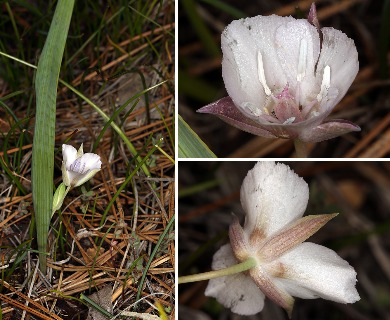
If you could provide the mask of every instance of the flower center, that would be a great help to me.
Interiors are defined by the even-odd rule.
[[[280,121],[283,124],[291,124],[295,122],[300,122],[310,117],[311,114],[316,115],[318,112],[318,107],[323,99],[328,95],[328,91],[330,87],[330,68],[327,64],[324,69],[320,91],[315,98],[313,97],[299,97],[301,93],[300,86],[302,81],[306,75],[307,65],[308,45],[306,39],[302,39],[300,43],[298,65],[296,78],[297,82],[296,94],[290,94],[288,82],[282,91],[277,94],[271,90],[267,84],[264,67],[263,56],[259,50],[257,55],[258,71],[258,79],[262,86],[267,97],[265,105],[261,108],[264,110],[262,114],[268,116],[270,122]]]

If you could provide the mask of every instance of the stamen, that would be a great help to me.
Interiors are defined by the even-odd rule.
[[[271,91],[269,87],[267,86],[265,76],[263,62],[262,55],[260,51],[258,53],[258,72],[259,80],[263,87],[266,95],[268,96],[271,95]]]
[[[300,43],[300,50],[299,55],[298,68],[297,81],[299,82],[304,78],[306,73],[307,57],[307,42],[305,38],[303,38]]]
[[[324,69],[323,76],[320,93],[317,96],[317,101],[319,101],[320,102],[327,93],[330,87],[330,68],[327,64]]]

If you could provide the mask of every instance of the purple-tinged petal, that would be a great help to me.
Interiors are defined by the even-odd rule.
[[[277,285],[279,284],[273,280],[268,274],[260,265],[249,270],[249,274],[253,280],[265,295],[274,302],[286,310],[290,318],[291,318],[292,311],[294,303],[294,300],[292,296],[284,290],[283,286]]]
[[[326,122],[315,127],[310,130],[302,130],[299,139],[305,142],[318,142],[330,139],[344,134],[349,132],[356,131],[361,131],[360,127],[353,123],[346,120],[340,120],[336,119],[329,122]]]
[[[320,29],[320,25],[317,16],[316,6],[314,2],[313,2],[310,8],[309,14],[308,15],[308,19],[309,23],[313,25],[318,29]]]
[[[222,304],[226,307],[231,309],[235,313],[242,315],[252,315],[262,311],[264,304],[264,295],[252,279],[252,278],[244,273],[238,273],[238,274],[211,279],[205,291],[205,295],[208,296],[214,297]],[[226,268],[238,263],[229,244],[226,244],[219,249],[214,255],[212,265],[212,270],[218,270]]]
[[[250,235],[250,244],[254,246],[258,245],[259,232],[265,237],[270,237],[298,218],[302,217],[307,205],[309,194],[308,186],[306,182],[296,174],[286,165],[267,161],[268,162],[258,162],[253,169],[249,171],[243,182],[241,189],[241,201],[243,208],[246,213],[246,218],[244,228],[245,232]],[[252,233],[256,233],[255,237]]]
[[[288,252],[282,256],[272,264],[267,264],[267,270],[272,273],[273,270],[278,270],[283,265],[283,274],[278,273],[275,281],[281,286],[290,294],[294,296],[306,299],[311,299],[319,297],[341,303],[353,303],[361,299],[355,287],[356,283],[356,273],[353,267],[352,267],[334,251],[322,246],[313,243],[305,242]]]
[[[233,216],[233,220],[229,228],[229,237],[231,246],[233,251],[236,258],[241,262],[249,258],[250,257],[249,253],[251,250],[249,243],[247,234],[245,233],[240,224],[238,219],[234,214]]]
[[[260,257],[262,261],[272,261],[303,242],[325,225],[331,219],[338,215],[337,213],[335,214],[309,215],[302,218],[290,225],[268,239],[266,241],[263,247],[258,249],[258,257]]]
[[[212,114],[218,116],[222,120],[231,125],[242,130],[256,135],[261,136],[268,138],[276,138],[276,136],[269,132],[259,127],[259,125],[251,119],[247,118],[244,114],[239,111],[230,97],[225,97],[215,102],[200,108],[197,112],[201,113],[205,113]]]

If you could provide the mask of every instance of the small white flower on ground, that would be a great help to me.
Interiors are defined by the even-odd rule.
[[[97,172],[101,170],[101,164],[100,156],[96,154],[92,153],[83,153],[83,145],[81,145],[78,151],[71,145],[62,144],[62,148],[63,158],[62,167],[62,171],[63,181],[66,186],[76,187],[81,185],[93,177]]]
[[[259,162],[248,173],[241,186],[241,202],[246,215],[243,228],[235,216],[229,230],[230,244],[223,245],[213,256],[212,270],[224,269],[253,257],[256,261],[256,266],[245,273],[240,273],[210,280],[205,292],[207,296],[215,297],[219,302],[237,314],[248,315],[256,314],[263,309],[265,296],[284,308],[291,318],[294,301],[293,296],[307,299],[322,298],[342,303],[353,303],[361,299],[355,287],[357,281],[355,270],[335,252],[323,246],[304,241],[317,231],[337,214],[313,215],[302,217],[306,208],[309,196],[308,184],[293,172],[287,165],[270,162]]]
[[[330,27],[319,29],[311,23],[317,24],[314,5],[308,20],[276,16],[258,16],[234,21],[228,25],[222,34],[221,41],[223,55],[222,68],[222,75],[229,97],[225,97],[198,110],[198,112],[214,114],[226,122],[240,129],[262,137],[295,139],[307,142],[317,142],[329,139],[351,131],[361,131],[358,126],[346,120],[326,120],[327,117],[343,97],[352,83],[359,69],[358,56],[354,41],[342,32]]]

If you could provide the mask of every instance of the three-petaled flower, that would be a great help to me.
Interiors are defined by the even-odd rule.
[[[81,185],[94,176],[97,172],[101,170],[101,164],[100,156],[96,154],[92,153],[83,153],[83,145],[81,145],[78,151],[71,145],[62,144],[62,149],[63,156],[62,167],[62,171],[63,181],[66,187],[76,187]]]
[[[294,173],[287,165],[270,162],[259,162],[247,175],[241,188],[241,202],[246,215],[244,227],[241,227],[236,216],[229,229],[230,244],[223,245],[213,256],[212,270],[223,269],[244,261],[250,258],[255,260],[255,266],[246,272],[217,278],[210,280],[205,294],[216,298],[221,303],[236,313],[246,315],[255,314],[263,309],[265,296],[284,308],[291,317],[294,300],[292,296],[308,299],[320,297],[342,303],[352,303],[361,299],[356,289],[356,272],[349,264],[330,249],[313,243],[303,242],[338,214],[316,215],[302,217],[307,205],[309,194],[308,187],[305,181]]]
[[[318,29],[307,20],[271,15],[236,20],[226,27],[222,35],[222,49],[223,53],[222,70],[223,79],[229,96],[221,99],[198,110],[198,112],[214,114],[226,122],[240,129],[256,135],[272,138],[285,138],[308,142],[317,142],[329,139],[351,131],[360,131],[359,126],[344,120],[324,120],[346,93],[353,81],[359,69],[357,52],[354,42],[341,31],[328,27]],[[313,4],[311,13],[315,15],[315,8]]]

